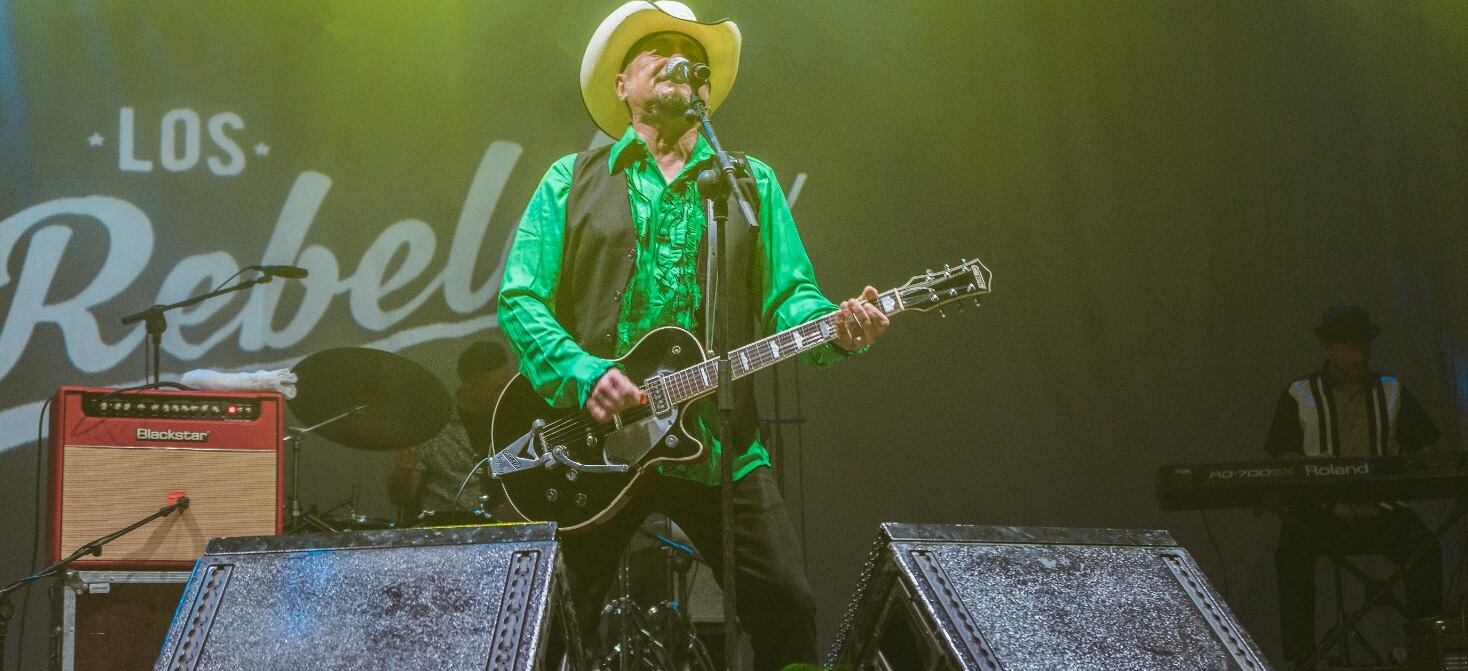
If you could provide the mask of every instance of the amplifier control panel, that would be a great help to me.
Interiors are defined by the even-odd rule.
[[[118,417],[152,419],[192,419],[252,421],[260,417],[260,402],[258,398],[231,398],[215,396],[196,396],[174,393],[124,393],[120,394],[91,393],[83,395],[82,408],[87,417]]]

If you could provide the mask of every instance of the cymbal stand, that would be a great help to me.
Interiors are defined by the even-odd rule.
[[[295,532],[307,527],[334,533],[338,530],[314,514],[301,509],[299,494],[299,462],[301,445],[306,434],[350,416],[362,414],[366,411],[367,405],[360,405],[308,427],[288,427],[286,439],[291,445],[291,482],[287,505],[287,513],[289,520],[286,526],[287,532]]]

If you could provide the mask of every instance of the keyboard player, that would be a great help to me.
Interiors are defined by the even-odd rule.
[[[1321,371],[1292,382],[1281,395],[1266,442],[1267,451],[1280,458],[1345,457],[1407,453],[1426,449],[1439,438],[1438,429],[1399,379],[1368,370],[1372,340],[1381,332],[1361,306],[1343,305],[1327,308],[1315,330],[1327,358]],[[1418,515],[1404,505],[1381,501],[1295,509],[1283,516],[1276,556],[1282,641],[1286,658],[1293,665],[1305,660],[1314,649],[1315,584],[1313,567],[1321,555],[1379,554],[1402,563],[1417,546],[1433,538]],[[1413,619],[1439,614],[1442,601],[1442,564],[1440,548],[1435,546],[1406,576],[1407,614]]]

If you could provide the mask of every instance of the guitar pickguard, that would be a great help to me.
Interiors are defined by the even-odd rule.
[[[679,418],[679,412],[668,412],[664,417],[654,416],[626,425],[603,439],[603,455],[607,463],[626,464],[637,464],[660,443],[664,440]]]

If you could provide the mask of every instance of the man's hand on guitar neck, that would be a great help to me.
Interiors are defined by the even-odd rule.
[[[594,420],[599,423],[604,423],[610,420],[614,415],[647,402],[645,394],[616,366],[610,368],[600,377],[587,399],[585,408]]]
[[[889,317],[872,303],[878,298],[878,291],[875,287],[868,285],[860,296],[842,302],[837,320],[837,346],[847,351],[855,351],[871,345],[890,325]]]

